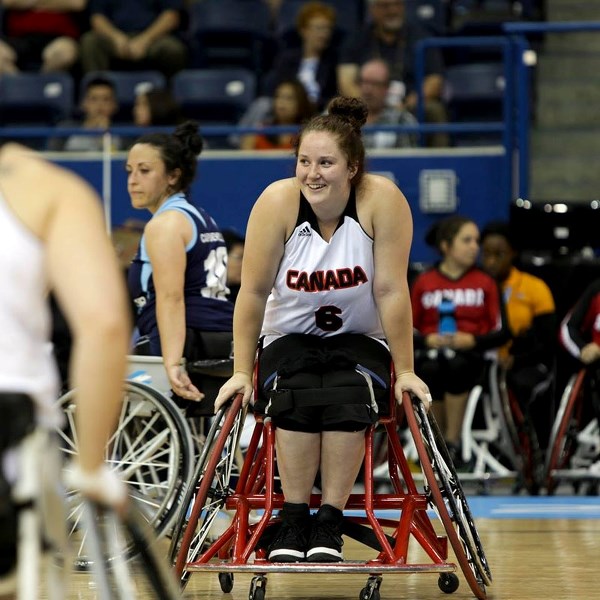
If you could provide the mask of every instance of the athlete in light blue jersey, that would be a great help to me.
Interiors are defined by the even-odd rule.
[[[181,363],[181,358],[194,359],[216,354],[229,355],[231,337],[233,306],[226,298],[227,251],[223,237],[215,221],[203,210],[192,205],[185,197],[195,176],[198,155],[202,149],[202,141],[196,123],[188,121],[177,128],[173,134],[148,134],[138,139],[129,151],[126,167],[128,175],[128,190],[133,207],[149,210],[153,216],[145,227],[140,246],[129,271],[129,290],[137,309],[137,326],[147,345],[144,353],[162,355],[172,388],[177,395],[188,400],[199,400],[204,396],[191,381]],[[206,332],[211,333],[210,341],[206,342]]]

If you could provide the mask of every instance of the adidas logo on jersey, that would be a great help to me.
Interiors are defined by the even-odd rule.
[[[300,237],[305,236],[311,236],[312,234],[311,230],[309,226],[305,226],[298,232],[298,236]]]

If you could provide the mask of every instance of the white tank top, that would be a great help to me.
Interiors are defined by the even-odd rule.
[[[360,333],[381,340],[384,336],[373,294],[373,275],[374,271],[373,240],[363,229],[358,221],[354,187],[339,224],[330,241],[326,242],[320,235],[316,217],[306,199],[301,195],[298,219],[294,230],[285,245],[283,256],[272,291],[267,300],[262,332],[265,346],[281,336],[293,333],[301,333],[325,336],[347,333]]]
[[[46,299],[47,281],[45,271],[45,256],[43,244],[25,226],[11,210],[0,192],[0,388],[0,392],[22,392],[30,395],[37,404],[39,424],[51,427],[59,422],[58,413],[54,407],[58,391],[58,374],[49,343],[50,315]]]

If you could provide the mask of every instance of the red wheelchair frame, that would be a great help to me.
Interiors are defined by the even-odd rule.
[[[588,470],[581,465],[575,465],[571,464],[578,448],[578,438],[585,426],[590,424],[595,418],[588,404],[584,400],[584,383],[586,375],[586,369],[581,369],[580,371],[572,375],[568,382],[562,395],[551,434],[547,452],[545,470],[547,493],[553,494],[561,480],[570,480],[576,483],[590,478]]]
[[[258,418],[235,488],[231,490],[230,481],[235,469],[233,456],[245,416],[241,395],[236,396],[228,408],[220,410],[214,420],[179,519],[172,533],[170,557],[183,587],[195,571],[217,572],[223,592],[232,591],[234,572],[255,572],[250,588],[249,600],[264,600],[268,572],[350,573],[365,573],[370,575],[360,594],[360,600],[379,600],[382,575],[389,573],[439,573],[438,585],[443,592],[452,593],[458,588],[457,565],[448,561],[448,539],[468,584],[476,597],[483,600],[492,577],[476,528],[454,467],[433,416],[426,413],[421,403],[405,393],[400,409],[404,412],[417,449],[425,480],[424,490],[418,491],[398,436],[396,402],[391,394],[389,415],[366,430],[364,468],[365,494],[351,494],[346,510],[365,510],[362,517],[345,516],[345,534],[378,551],[376,557],[363,562],[347,561],[340,563],[274,563],[266,560],[266,548],[260,546],[260,540],[267,527],[278,522],[272,511],[283,507],[283,494],[275,492],[275,428],[269,418]],[[377,425],[387,433],[389,471],[394,494],[375,494],[373,483],[373,437]],[[215,538],[209,533],[218,513],[224,510],[233,511],[233,520],[224,532]],[[430,558],[430,563],[412,562],[409,558],[409,542],[412,537]],[[447,536],[437,535],[427,511],[433,507],[442,523]],[[398,518],[381,518],[374,513],[380,510],[399,510]],[[310,503],[311,509],[320,506],[320,495],[312,495]],[[250,511],[263,511],[257,519],[251,519]],[[393,534],[386,533],[383,527],[393,529]]]

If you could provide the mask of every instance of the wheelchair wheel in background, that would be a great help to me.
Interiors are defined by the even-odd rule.
[[[583,408],[583,384],[585,376],[585,370],[581,369],[578,373],[571,376],[562,395],[550,436],[545,467],[546,487],[549,495],[553,494],[558,484],[558,480],[553,473],[559,470],[568,469],[570,460],[574,453],[577,445],[577,434],[580,430]]]
[[[191,573],[185,569],[186,564],[195,561],[203,550],[216,534],[221,533],[219,521],[226,518],[224,507],[228,496],[233,493],[232,479],[237,475],[236,451],[244,423],[246,410],[241,408],[242,396],[238,395],[229,408],[218,411],[207,434],[200,459],[197,464],[183,501],[183,508],[173,528],[169,556],[182,587],[186,586]]]
[[[404,401],[406,417],[413,435],[426,483],[426,492],[433,507],[444,526],[452,547],[466,579],[475,596],[481,600],[486,598],[485,586],[491,584],[492,578],[491,571],[463,490],[440,430],[433,416],[426,413],[420,400],[412,400],[406,393]]]
[[[193,454],[191,436],[185,420],[173,402],[152,388],[140,383],[127,381],[124,385],[124,399],[116,428],[106,448],[106,461],[119,471],[119,477],[126,482],[138,508],[158,536],[165,535],[178,513],[193,469]],[[71,390],[59,399],[58,403],[66,418],[66,424],[58,433],[61,450],[67,458],[77,454],[78,448],[78,435],[76,425],[76,390]],[[71,542],[76,554],[76,564],[81,568],[87,568],[87,559],[83,554],[83,544],[85,533],[80,526],[82,505],[80,495],[72,492],[69,496],[69,529]]]

